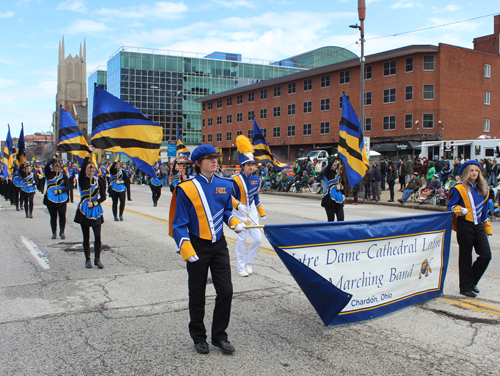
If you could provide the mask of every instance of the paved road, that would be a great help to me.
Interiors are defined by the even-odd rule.
[[[168,207],[171,196],[166,188],[157,208],[153,208],[148,186],[133,186],[133,202],[128,202],[124,222],[113,222],[109,200],[105,204],[105,219],[102,237],[106,246],[102,258],[105,269],[85,269],[79,227],[72,221],[77,204],[68,204],[67,240],[51,240],[48,212],[42,204],[40,195],[36,195],[34,219],[27,219],[6,202],[0,200],[0,229],[2,236],[0,247],[0,375],[256,375],[444,374],[453,375],[498,374],[500,304],[499,279],[500,222],[493,223],[493,229],[499,236],[492,239],[493,261],[480,285],[480,298],[473,300],[458,296],[456,241],[452,240],[451,259],[443,297],[371,321],[326,328],[265,239],[250,278],[241,278],[232,273],[235,293],[229,335],[237,351],[233,356],[225,356],[214,347],[207,356],[196,354],[188,334],[187,279],[185,264],[175,252],[175,245],[167,234]],[[318,201],[305,196],[261,195],[269,223],[298,223],[325,220],[325,215]],[[348,220],[414,215],[425,212],[395,206],[362,204],[345,206]],[[213,285],[208,284],[207,320],[210,324],[214,298]],[[226,228],[231,256],[234,261],[235,235]]]

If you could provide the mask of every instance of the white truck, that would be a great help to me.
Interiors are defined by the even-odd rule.
[[[436,154],[440,158],[443,156],[450,161],[457,157],[466,160],[477,160],[487,158],[491,159],[491,160],[500,158],[500,139],[493,139],[481,138],[470,140],[430,141],[422,142],[420,157],[425,157],[431,160]]]

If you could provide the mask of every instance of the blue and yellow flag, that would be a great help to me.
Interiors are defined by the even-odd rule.
[[[26,151],[25,148],[24,127],[22,122],[22,126],[18,142],[17,151],[17,166],[19,167],[20,165],[25,163],[26,156],[25,155]]]
[[[2,158],[3,164],[3,174],[5,178],[7,178],[10,172],[10,154],[12,143],[12,139],[10,131],[10,126],[8,126],[8,131],[6,139],[4,146],[3,155],[3,160]]]
[[[84,137],[82,132],[71,114],[66,111],[61,106],[60,110],[59,123],[59,136],[57,148],[60,151],[69,153],[75,156],[78,160],[80,166],[81,166],[89,150],[87,142]]]
[[[190,157],[190,152],[188,148],[184,145],[182,141],[182,137],[180,134],[179,126],[177,126],[177,154],[181,154],[184,156],[189,159]]]
[[[163,130],[161,125],[154,123],[133,106],[123,101],[104,90],[97,87],[94,87],[94,98],[92,140],[92,145],[98,148],[120,153],[125,154],[133,160],[137,168],[152,177],[156,177],[153,167],[157,160],[160,147],[163,135]]]
[[[275,157],[272,153],[267,142],[260,129],[254,117],[253,122],[253,138],[254,154],[254,158],[262,162],[268,162],[272,164],[277,170],[282,170],[286,168],[290,168],[288,164],[281,163],[277,161]]]
[[[362,129],[358,118],[348,99],[344,92],[342,103],[342,116],[339,129],[340,130],[338,153],[346,167],[347,180],[352,188],[362,179],[369,167],[369,160],[364,142]]]

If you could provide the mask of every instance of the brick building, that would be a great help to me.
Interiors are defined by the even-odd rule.
[[[445,44],[434,45],[413,45],[367,56],[365,60],[365,105],[364,136],[370,138],[372,149],[394,157],[419,154],[419,144],[423,141],[472,139],[484,135],[500,139],[500,109],[497,100],[500,96],[500,59],[499,52],[500,16],[496,16],[494,34],[474,39],[474,50]],[[295,158],[306,154],[315,147],[338,145],[342,92],[346,93],[359,116],[360,106],[360,60],[356,58],[200,98],[196,101],[202,104],[202,142],[223,148],[225,164],[236,164],[235,138],[241,133],[252,137],[252,119],[254,115],[273,152],[280,161],[292,163]]]

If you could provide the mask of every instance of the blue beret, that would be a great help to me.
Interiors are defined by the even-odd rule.
[[[190,157],[191,161],[194,163],[199,159],[209,154],[217,154],[216,148],[211,145],[202,145],[195,148]]]
[[[462,175],[464,170],[467,166],[471,165],[475,165],[479,167],[481,170],[481,166],[478,161],[472,160],[466,162],[461,165],[458,172],[461,177]]]

